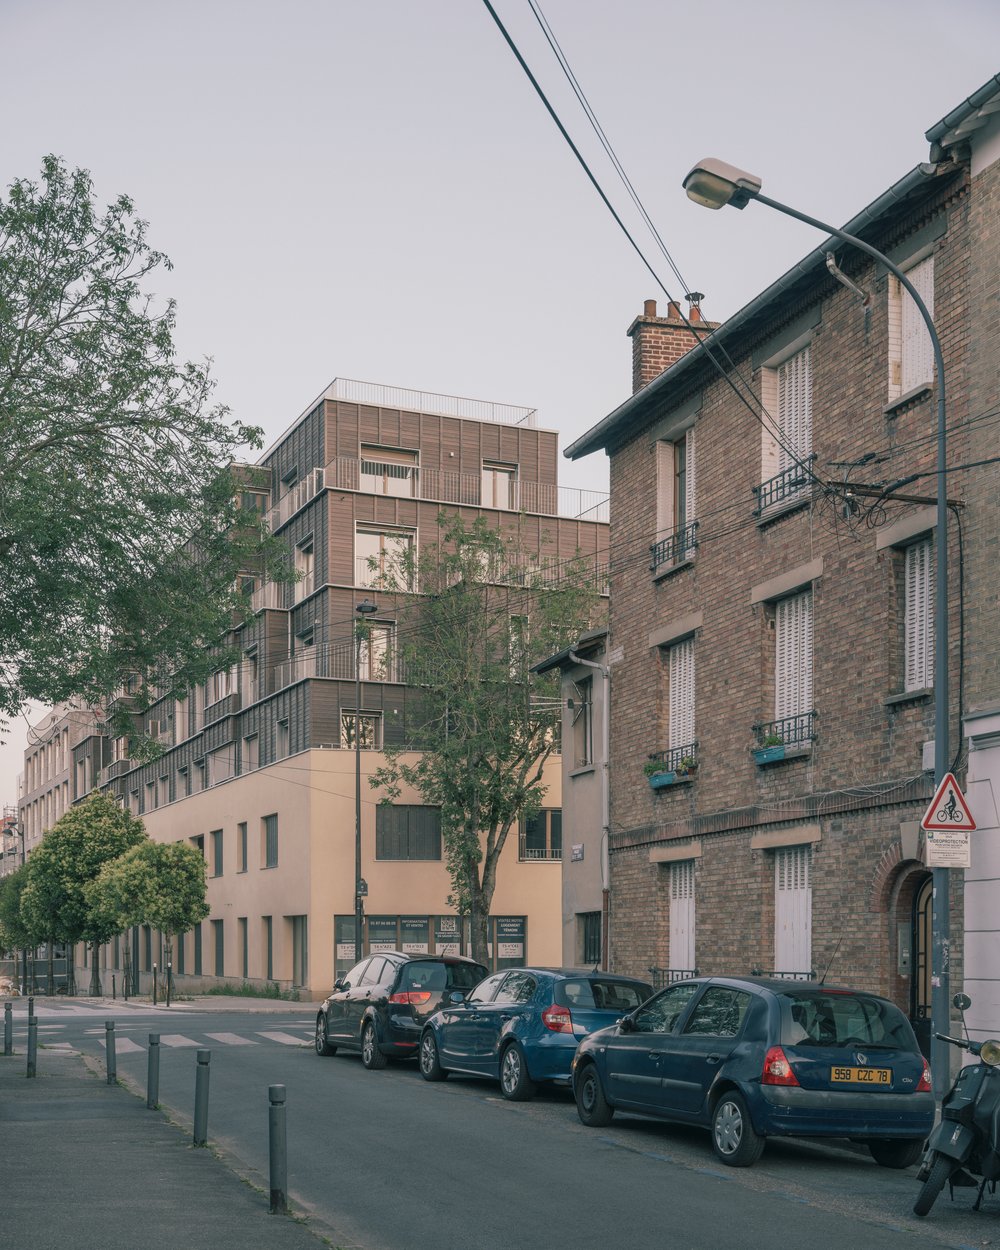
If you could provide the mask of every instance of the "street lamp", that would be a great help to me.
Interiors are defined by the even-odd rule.
[[[355,907],[355,962],[360,961],[362,953],[363,885],[362,879],[361,826],[361,739],[360,678],[362,637],[366,618],[378,611],[377,605],[366,598],[355,607],[357,612],[355,658],[356,662],[355,703]]]
[[[728,204],[743,210],[752,199],[856,247],[886,267],[909,293],[927,328],[932,343],[937,375],[937,434],[935,558],[936,562],[934,683],[935,687],[935,736],[934,769],[936,786],[940,784],[949,768],[948,602],[945,377],[942,348],[929,310],[903,271],[881,252],[863,240],[761,194],[761,179],[713,157],[700,161],[685,177],[683,185],[692,201],[716,210]],[[936,1095],[941,1098],[949,1083],[946,1076],[950,1063],[947,1044],[938,1040],[935,1033],[948,1031],[950,1012],[950,880],[948,868],[933,868],[932,947],[932,1066]]]

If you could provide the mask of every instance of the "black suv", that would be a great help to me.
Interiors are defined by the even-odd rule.
[[[380,951],[364,959],[335,983],[332,994],[322,1003],[316,1019],[315,1050],[320,1056],[334,1055],[338,1048],[360,1050],[363,1065],[370,1070],[384,1067],[388,1057],[401,1058],[416,1056],[424,1022],[443,1005],[453,991],[467,992],[489,973],[487,968],[466,957],[452,956],[410,955],[398,951]]]

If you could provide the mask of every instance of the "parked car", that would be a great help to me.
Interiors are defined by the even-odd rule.
[[[538,1081],[569,1081],[575,1047],[588,1033],[637,1008],[652,993],[650,986],[638,979],[570,969],[517,968],[490,975],[466,996],[456,995],[424,1024],[420,1045],[420,1072],[429,1081],[442,1080],[452,1072],[492,1077],[500,1082],[502,1095],[511,1101],[532,1098]]]
[[[916,1163],[935,1120],[929,1070],[906,1016],[891,1002],[874,994],[810,982],[734,977],[701,977],[675,983],[611,1027],[593,1033],[581,1043],[574,1062],[573,1085],[580,1119],[588,1126],[606,1125],[617,1109],[709,1127],[716,1156],[726,1165],[747,1167],[757,1160],[768,1136],[847,1137],[865,1142],[877,1164],[900,1169]]]
[[[368,956],[336,982],[332,994],[322,1003],[316,1018],[315,1047],[318,1056],[334,1055],[339,1048],[360,1051],[363,1065],[370,1070],[384,1067],[388,1058],[404,1058],[416,1056],[423,1024],[452,993],[465,993],[489,973],[487,968],[466,957],[454,956],[411,955],[398,951],[383,951]]]

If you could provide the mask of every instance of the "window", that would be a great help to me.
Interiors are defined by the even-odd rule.
[[[285,718],[277,721],[276,726],[276,741],[275,756],[278,760],[289,755],[290,751],[290,739],[289,720]]]
[[[241,873],[247,872],[248,868],[248,827],[246,822],[240,822],[237,827],[237,843],[238,865],[237,871]]]
[[[169,776],[163,775],[158,778],[158,787],[157,804],[161,806],[169,803]]]
[[[581,942],[581,960],[584,965],[597,965],[601,962],[602,950],[602,934],[601,915],[599,911],[581,914],[578,919]]]
[[[490,1002],[500,983],[506,975],[505,971],[486,978],[467,996],[467,1002],[486,1003]]]
[[[934,357],[931,339],[925,322],[911,296],[894,276],[890,275],[888,312],[889,326],[889,400],[893,400],[932,383],[934,372]],[[934,257],[928,256],[909,267],[903,266],[907,277],[919,293],[932,317],[934,310]]]
[[[516,507],[516,484],[517,466],[484,461],[482,472],[482,506],[509,510]]]
[[[694,638],[689,637],[668,647],[668,675],[669,685],[668,708],[668,746],[671,750],[694,745],[695,738],[695,671]]]
[[[386,860],[441,860],[441,826],[440,809],[435,807],[379,804],[376,808],[376,858]]]
[[[906,547],[905,553],[905,590],[904,625],[905,641],[904,690],[911,691],[932,687],[934,680],[934,570],[931,539],[926,539]]]
[[[196,835],[191,838],[190,841],[192,845],[204,859],[205,853],[205,839],[204,835]]]
[[[273,979],[273,921],[271,916],[262,916],[262,930],[263,960],[265,971],[265,978],[269,980]]]
[[[418,456],[416,452],[361,445],[361,467],[360,490],[372,493],[400,497],[413,497],[417,495],[418,467]]]
[[[695,1035],[719,1037],[734,1037],[739,1033],[751,1001],[751,995],[747,992],[714,985],[707,989],[695,1008],[684,1030],[685,1035]]]
[[[675,971],[693,972],[696,967],[695,958],[695,917],[694,860],[684,860],[670,865],[669,953],[670,968]]]
[[[178,974],[182,975],[186,972],[185,960],[186,934],[178,934],[176,941],[176,970]]]
[[[209,753],[206,760],[207,768],[206,784],[212,786],[231,779],[234,774],[233,761],[234,747],[232,743]]]
[[[312,537],[296,546],[294,554],[294,567],[298,579],[294,586],[294,602],[297,603],[313,593],[315,588],[314,583],[315,566],[314,561],[314,547]]]
[[[507,976],[493,1002],[500,1005],[529,1003],[537,990],[537,982],[534,976],[526,972],[520,971],[513,971]]]
[[[356,573],[357,586],[364,588],[398,589],[415,590],[412,561],[414,551],[414,534],[410,531],[357,529],[355,541]]]
[[[155,783],[151,781],[146,783],[145,788],[145,806],[144,810],[148,812],[153,810],[156,806]]]
[[[773,368],[766,367],[761,370],[761,402],[773,420],[765,420],[762,427],[762,485],[757,488],[759,513],[773,505],[802,497],[808,486],[808,465],[812,457],[812,391],[811,348],[807,345]]]
[[[361,750],[379,750],[382,744],[382,718],[380,714],[364,713],[357,717],[355,711],[341,710],[341,748],[355,749],[355,722],[358,721],[358,726]]]
[[[262,823],[263,855],[263,866],[268,869],[278,865],[278,817],[276,813],[263,818]]]
[[[222,920],[211,920],[213,939],[214,963],[214,975],[221,977],[225,975],[224,924]]]
[[[782,974],[793,973],[808,973],[811,969],[811,845],[802,845],[778,849],[775,853],[775,971]]]
[[[189,770],[187,766],[180,766],[177,771],[177,785],[176,790],[178,798],[191,796],[191,778]]]
[[[690,1000],[700,987],[699,983],[682,983],[663,990],[646,1004],[635,1016],[636,1031],[664,1033],[672,1032],[679,1018],[683,1013]]]
[[[392,681],[398,680],[396,669],[396,627],[394,622],[374,622],[367,625],[359,637],[360,666],[359,675],[361,680]]]
[[[234,670],[231,668],[214,672],[209,681],[207,700],[209,704],[215,703],[227,697],[234,692],[236,686]]]
[[[657,530],[652,550],[652,571],[656,574],[675,565],[693,558],[695,551],[695,536],[697,525],[695,518],[695,431],[693,426],[671,440],[662,440],[657,443]]]
[[[240,496],[240,505],[241,509],[261,516],[268,511],[269,495],[266,491],[244,490]]]
[[[520,841],[520,859],[525,860],[560,860],[562,843],[561,809],[543,809],[534,816],[525,821]]]
[[[292,934],[292,981],[294,986],[305,986],[308,982],[308,917],[304,915],[291,916]]]
[[[257,701],[261,693],[259,683],[259,659],[256,649],[246,652],[241,669],[241,691],[242,703],[247,706]]]
[[[775,721],[800,717],[777,729],[786,744],[807,741],[812,733],[809,715],[813,709],[813,643],[812,594],[811,590],[777,601],[775,618]]]
[[[242,772],[248,772],[259,768],[259,747],[258,736],[255,734],[244,737],[242,747]]]
[[[248,921],[246,917],[239,917],[237,920],[238,932],[238,939],[240,954],[240,960],[241,976],[246,979],[249,975]]]
[[[571,710],[573,730],[573,765],[578,768],[593,764],[593,678],[585,678],[575,682]]]
[[[203,970],[202,963],[203,950],[202,947],[202,924],[198,923],[193,927],[194,943],[194,964],[193,971],[194,975],[201,975]]]
[[[527,616],[520,614],[511,614],[509,618],[508,653],[508,664],[510,673],[513,678],[524,678],[528,657],[529,621]]]
[[[221,877],[223,874],[223,830],[215,830],[210,833],[210,837],[212,852],[212,877]]]

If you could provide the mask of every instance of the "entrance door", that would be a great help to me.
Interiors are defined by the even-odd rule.
[[[932,914],[932,878],[929,873],[916,888],[914,895],[912,922],[912,962],[910,1020],[922,1052],[926,1056],[930,1056],[931,1031]]]

